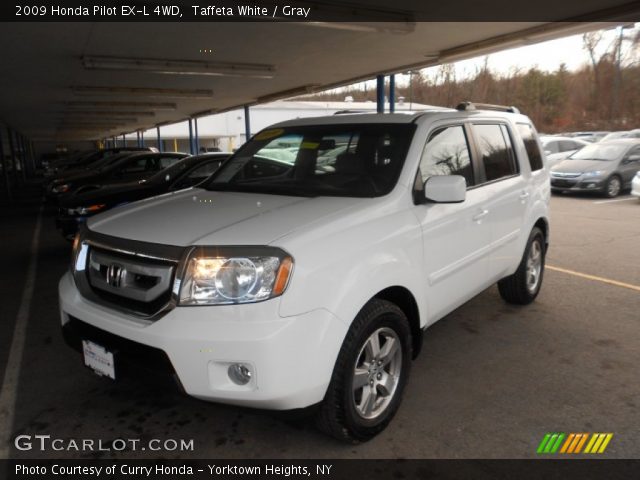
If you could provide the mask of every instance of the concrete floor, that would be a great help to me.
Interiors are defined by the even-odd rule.
[[[640,358],[640,291],[555,270],[547,270],[541,295],[533,305],[520,308],[503,304],[494,286],[427,330],[422,354],[415,362],[401,409],[388,429],[372,441],[358,446],[340,444],[317,432],[310,421],[286,415],[205,403],[181,395],[164,383],[123,380],[114,385],[83,368],[81,358],[63,343],[59,329],[56,283],[68,265],[69,246],[53,227],[54,209],[45,209],[39,240],[37,271],[17,389],[11,434],[47,434],[57,438],[102,439],[105,444],[116,438],[194,439],[194,452],[154,452],[90,453],[8,450],[12,458],[114,458],[118,457],[167,458],[532,458],[545,432],[614,432],[614,436],[603,458],[640,458],[640,385],[638,381]],[[552,244],[548,257],[548,265],[640,286],[640,201],[627,197],[604,203],[595,197],[556,196],[552,198]],[[11,338],[23,291],[38,204],[34,203],[18,207],[0,209],[2,253],[0,319],[0,376],[5,374]]]

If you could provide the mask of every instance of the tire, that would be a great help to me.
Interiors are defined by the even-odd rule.
[[[522,305],[526,305],[534,301],[538,294],[542,285],[545,263],[545,245],[544,234],[538,227],[534,227],[531,232],[521,261],[515,273],[499,281],[498,286],[499,292],[502,298],[508,303]]]
[[[411,330],[405,314],[394,304],[385,300],[373,299],[363,307],[354,320],[346,336],[338,356],[327,392],[316,417],[316,422],[320,430],[339,440],[351,443],[357,443],[369,440],[386,428],[398,409],[411,367],[412,351]],[[385,345],[396,345],[393,352],[384,357]],[[357,369],[362,386],[354,388]],[[379,353],[375,355],[374,337],[378,339]],[[381,364],[372,364],[372,358],[380,358]],[[375,396],[371,397],[371,390],[375,391]]]
[[[608,198],[613,198],[617,197],[620,193],[622,189],[622,183],[621,178],[617,175],[612,175],[607,181],[603,191],[604,195]]]

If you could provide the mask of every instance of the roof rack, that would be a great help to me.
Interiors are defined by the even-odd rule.
[[[521,112],[514,106],[506,106],[490,104],[480,103],[476,103],[468,101],[465,101],[460,103],[456,106],[456,110],[461,111],[484,110],[500,111],[504,112],[513,113],[519,114]]]
[[[358,114],[356,113],[373,113],[372,111],[361,109],[347,109],[343,110],[335,111],[333,115]]]

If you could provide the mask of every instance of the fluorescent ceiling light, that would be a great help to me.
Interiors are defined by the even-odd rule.
[[[125,116],[150,117],[154,117],[155,113],[151,111],[139,111],[131,110],[133,111],[110,110],[66,110],[68,111],[58,112],[59,114],[67,116],[93,116],[97,117],[108,116],[112,117]]]
[[[415,29],[415,22],[302,22],[301,25],[331,29],[367,33],[382,33],[405,34],[412,33]]]
[[[74,95],[81,96],[122,96],[145,97],[182,98],[197,98],[204,99],[213,97],[213,90],[207,89],[188,89],[166,88],[128,87],[90,86],[72,86],[71,88]]]
[[[155,111],[160,110],[177,110],[177,103],[153,102],[119,101],[85,101],[75,100],[66,102],[65,105],[71,107],[85,107],[83,108],[93,107],[101,109],[103,108],[107,109],[116,108],[133,108],[150,109]]]
[[[275,70],[273,65],[241,63],[211,62],[184,60],[145,59],[102,56],[83,56],[82,61],[84,69],[141,71],[164,74],[189,75],[220,76],[232,76],[262,78],[273,78]]]
[[[94,122],[102,122],[106,123],[117,122],[121,124],[128,123],[133,123],[138,121],[138,118],[134,117],[126,117],[94,116],[82,116],[78,117],[74,116],[75,117],[61,117],[59,120],[63,122],[75,123]]]

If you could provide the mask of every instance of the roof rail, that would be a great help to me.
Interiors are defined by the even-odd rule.
[[[372,113],[372,111],[361,109],[347,109],[343,110],[335,111],[333,115],[358,114],[356,113]]]
[[[519,109],[514,106],[506,106],[490,104],[480,103],[476,103],[468,101],[465,101],[460,103],[456,106],[456,110],[461,111],[482,110],[486,110],[499,111],[518,114],[520,113]]]

